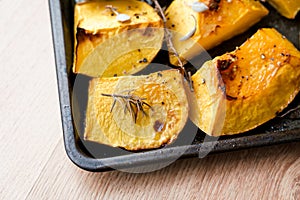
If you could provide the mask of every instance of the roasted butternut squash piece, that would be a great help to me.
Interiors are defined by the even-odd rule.
[[[87,140],[109,145],[115,147],[122,147],[129,150],[147,149],[160,147],[161,145],[170,143],[174,140],[185,125],[188,115],[188,103],[186,94],[184,88],[182,75],[176,70],[168,70],[155,73],[145,76],[128,76],[105,78],[96,78],[90,81],[87,110],[86,115],[86,124],[84,138]]]
[[[298,0],[268,0],[266,1],[270,4],[283,16],[290,19],[294,19],[299,11],[300,9],[300,1]]]
[[[74,73],[79,73],[94,77],[105,76],[115,76],[132,74],[139,71],[149,64],[156,55],[160,49],[163,41],[164,33],[162,20],[151,6],[144,2],[133,0],[102,0],[100,1],[86,2],[75,5],[75,13],[74,26],[75,40],[73,70]]]
[[[260,19],[268,14],[268,10],[258,1],[252,0],[235,0],[231,1],[223,0],[197,0],[199,1],[191,0],[174,0],[165,13],[167,20],[166,26],[173,31],[173,44],[182,60],[188,60],[204,49],[199,49],[199,44],[205,49],[208,50],[226,40],[245,31],[260,20]],[[171,51],[170,56],[170,62],[175,65],[178,64],[177,59]],[[189,40],[186,36],[191,36]],[[202,4],[203,10],[200,9]]]
[[[269,28],[259,30],[239,48],[234,51],[215,58],[211,61],[207,62],[203,67],[217,67],[220,72],[222,80],[226,88],[226,114],[223,128],[219,135],[227,135],[241,133],[256,127],[275,117],[277,113],[281,112],[294,98],[300,89],[300,52],[283,36],[274,29]],[[201,98],[210,99],[199,85],[202,81],[197,72],[192,78],[195,85],[195,93],[198,99],[197,105],[199,113],[191,116],[192,120],[202,129],[209,134],[214,135],[214,133],[209,131],[204,125],[205,121],[214,120],[214,118],[206,119],[204,112],[202,115],[203,107]],[[204,84],[218,84],[213,81],[212,83],[209,79]]]
[[[212,61],[207,61],[192,77],[194,92],[188,89],[186,89],[188,96],[189,103],[190,107],[189,116],[193,123],[197,125],[201,130],[211,135],[216,136],[220,135],[223,127],[225,118],[226,100],[225,87],[220,75],[219,71]]]

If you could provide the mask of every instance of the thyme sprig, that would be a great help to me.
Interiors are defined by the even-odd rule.
[[[142,112],[143,116],[147,116],[147,114],[144,109],[144,106],[148,106],[151,110],[152,108],[149,104],[145,102],[146,98],[142,98],[136,95],[132,94],[132,91],[134,90],[129,90],[127,94],[124,95],[120,94],[105,94],[103,93],[100,95],[108,97],[112,97],[114,100],[111,107],[110,112],[112,112],[116,104],[116,102],[119,102],[121,106],[122,105],[124,109],[124,111],[125,115],[127,110],[128,111],[132,117],[135,123],[137,123],[136,122],[138,115],[139,112]]]
[[[165,36],[165,40],[168,48],[173,54],[177,59],[179,68],[181,72],[187,80],[191,91],[193,92],[194,91],[193,84],[191,78],[191,77],[184,67],[184,65],[175,47],[174,46],[172,39],[172,34],[168,28],[166,26],[167,19],[162,8],[157,0],[153,0],[155,7],[159,14],[162,18],[164,24]]]

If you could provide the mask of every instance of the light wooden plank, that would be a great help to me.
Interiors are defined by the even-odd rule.
[[[0,122],[0,156],[1,160],[0,165],[0,199],[19,199],[25,197],[38,177],[56,145],[62,135],[59,112],[56,80],[54,60],[50,27],[50,22],[47,1],[28,1],[22,0],[14,1],[2,0],[0,8],[0,61],[1,65],[0,82],[0,89],[1,93],[0,98]]]
[[[250,199],[286,199],[286,197],[299,197],[299,182],[300,178],[299,163],[300,147],[299,143],[276,146],[215,155],[200,160],[196,158],[195,159],[181,160],[159,171],[143,174],[131,174],[117,171],[101,173],[93,173],[84,171],[78,168],[69,161],[64,152],[62,142],[55,150],[46,167],[28,196],[28,199],[155,199]]]

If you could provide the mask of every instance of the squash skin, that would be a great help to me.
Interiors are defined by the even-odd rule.
[[[299,11],[300,11],[300,1],[298,0],[267,0],[267,2],[273,6],[281,15],[289,19],[294,19]]]
[[[199,48],[199,44],[206,50],[210,49],[227,40],[245,31],[260,20],[262,18],[268,14],[268,10],[258,1],[250,0],[242,0],[229,2],[225,0],[220,1],[218,10],[209,10],[199,13],[193,11],[191,7],[190,7],[185,4],[196,2],[193,0],[174,0],[166,11],[167,20],[166,27],[178,34],[173,34],[173,40],[174,46],[182,60],[186,60],[190,59],[199,53],[203,49]],[[195,17],[197,21],[195,34],[192,36],[190,40],[180,41],[181,37],[194,28],[194,22],[190,15]],[[174,65],[178,65],[178,61],[174,55],[170,53],[170,62]],[[198,0],[198,2],[203,2],[199,0]],[[205,3],[208,1],[203,1]]]
[[[218,68],[220,72],[226,88],[226,115],[224,125],[220,135],[230,135],[244,132],[252,129],[264,123],[273,118],[287,106],[294,98],[300,89],[300,52],[283,36],[274,29],[265,28],[259,30],[239,48],[234,51],[215,58],[213,60],[214,66]],[[194,78],[194,82],[200,82]],[[197,94],[202,91],[196,91]]]
[[[73,72],[83,74],[94,77],[106,76],[110,77],[114,76],[127,75],[135,73],[146,67],[156,55],[160,49],[163,41],[164,33],[162,20],[151,6],[144,2],[133,0],[113,0],[115,1],[102,0],[77,4],[75,5],[74,24],[74,37],[75,41],[74,46],[74,51]],[[109,9],[104,7],[111,4],[120,13],[129,15],[131,17],[130,21],[120,22],[116,19],[116,15]]]
[[[170,143],[177,138],[178,135],[185,125],[188,117],[188,110],[189,110],[187,97],[184,88],[182,75],[176,70],[167,70],[158,72],[145,76],[129,76],[105,78],[106,77],[92,79],[90,82],[88,99],[88,103],[86,115],[86,124],[84,136],[84,140],[92,141],[116,147],[121,147],[130,150],[148,149],[157,148]],[[100,95],[103,94],[128,94],[123,92],[134,89],[133,94],[142,98],[146,98],[145,102],[151,106],[151,109],[144,107],[148,116],[144,116],[139,111],[136,124],[128,111],[124,114],[124,109],[120,103],[116,102],[114,109],[110,111],[113,102],[113,98]]]

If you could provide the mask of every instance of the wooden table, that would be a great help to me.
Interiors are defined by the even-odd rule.
[[[67,157],[63,146],[55,68],[48,7],[48,1],[0,0],[0,60],[1,66],[0,81],[0,108],[1,114],[0,135],[0,199],[129,199],[250,199],[300,199],[300,143],[294,143],[222,154],[210,156],[201,160],[197,158],[178,161],[162,170],[144,174],[130,174],[116,171],[101,173],[92,173],[84,171],[75,166]]]

